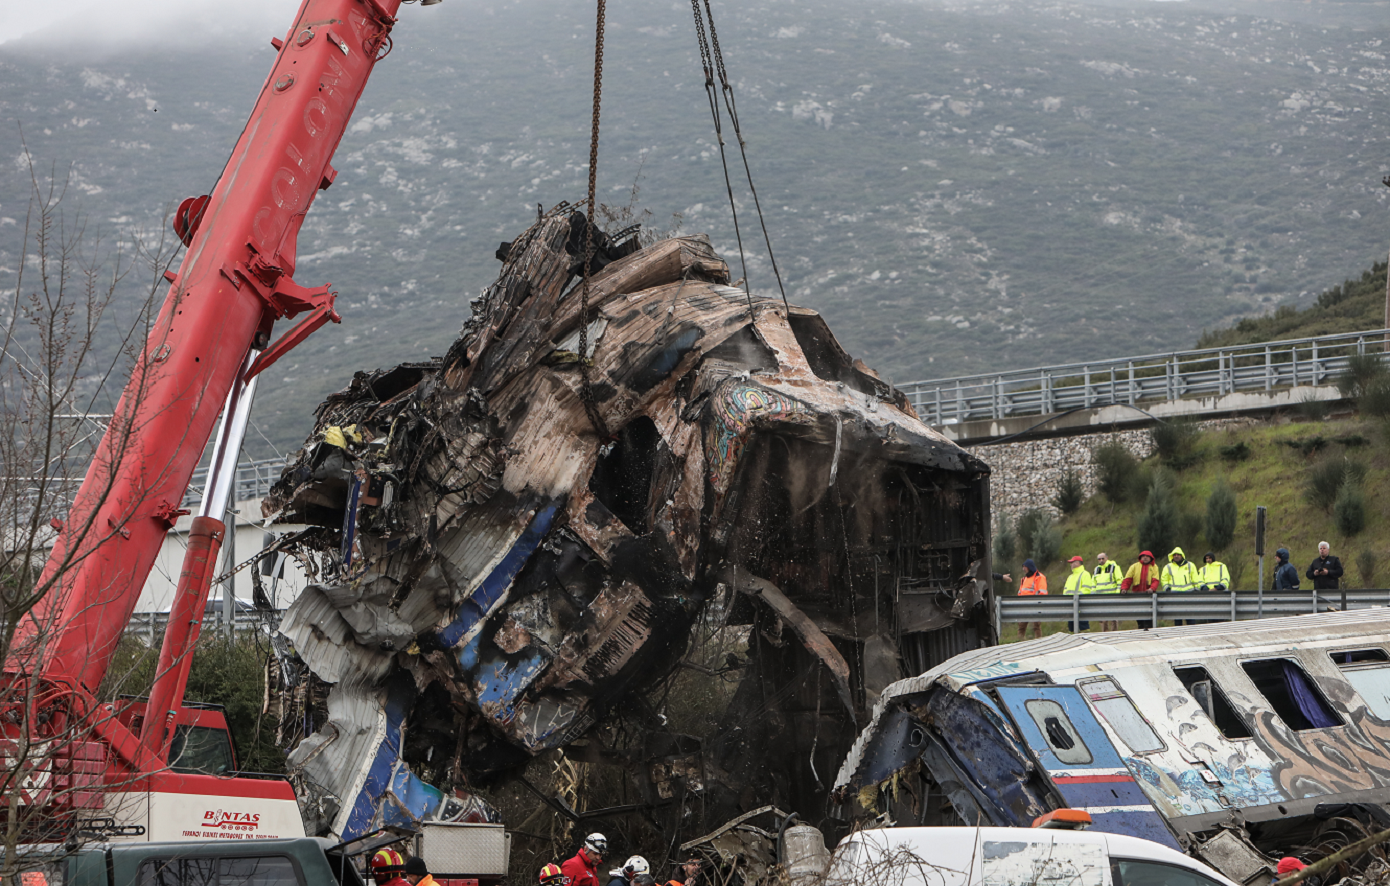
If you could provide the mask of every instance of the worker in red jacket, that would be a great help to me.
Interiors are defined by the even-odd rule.
[[[601,886],[598,878],[597,867],[602,861],[608,850],[606,837],[600,833],[594,833],[587,836],[579,851],[572,857],[562,863],[561,868],[565,878],[565,886]]]
[[[1140,552],[1139,561],[1130,567],[1121,583],[1121,593],[1155,593],[1160,587],[1159,569],[1155,564],[1153,554],[1148,550]],[[1138,629],[1153,628],[1152,620],[1137,620]]]

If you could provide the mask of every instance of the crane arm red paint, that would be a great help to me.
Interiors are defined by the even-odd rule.
[[[189,247],[155,324],[40,580],[54,588],[21,626],[6,671],[12,676],[33,677],[89,695],[95,694],[159,550],[179,510],[185,490],[224,403],[254,345],[265,349],[253,370],[258,372],[327,320],[338,321],[329,287],[307,288],[293,281],[299,228],[318,190],[329,186],[336,173],[329,163],[377,59],[389,45],[388,35],[401,0],[304,0],[264,87],[212,195],[181,206],[175,226]],[[307,312],[310,316],[278,342],[268,342],[275,320]],[[200,618],[207,591],[206,576],[202,576],[202,599],[193,608]]]

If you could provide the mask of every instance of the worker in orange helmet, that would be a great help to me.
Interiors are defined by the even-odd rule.
[[[541,868],[538,878],[538,882],[539,886],[564,886],[565,882],[565,878],[562,869],[558,864],[552,863],[548,863]]]
[[[377,851],[372,858],[370,865],[373,879],[378,886],[410,886],[403,876],[404,868],[404,860],[401,854],[395,850],[387,848]]]

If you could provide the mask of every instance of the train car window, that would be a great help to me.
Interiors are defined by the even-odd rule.
[[[1390,721],[1390,658],[1382,648],[1372,648],[1363,650],[1347,650],[1330,653],[1331,658],[1374,716],[1383,721]]]
[[[1085,682],[1079,686],[1099,716],[1109,724],[1121,740],[1135,753],[1145,753],[1164,749],[1165,745],[1148,722],[1144,719],[1131,699],[1113,680],[1106,678]]]
[[[1041,699],[1033,699],[1025,702],[1025,708],[1045,738],[1051,751],[1063,764],[1074,765],[1091,763],[1093,758],[1087,747],[1060,704],[1056,701]]]
[[[1323,696],[1321,692],[1296,661],[1286,658],[1242,662],[1242,667],[1274,711],[1290,729],[1297,731],[1343,726],[1341,719]]]
[[[1221,734],[1228,739],[1247,739],[1252,737],[1249,728],[1227,699],[1224,693],[1205,668],[1198,666],[1174,667],[1174,672]]]

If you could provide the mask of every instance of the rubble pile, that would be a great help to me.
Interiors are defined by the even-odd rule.
[[[349,838],[380,824],[461,812],[454,788],[506,775],[538,752],[571,744],[618,704],[667,677],[683,656],[692,627],[721,593],[727,623],[752,625],[747,665],[719,747],[700,747],[648,720],[650,757],[640,767],[650,801],[704,793],[711,822],[753,804],[824,809],[828,780],[879,691],[898,678],[993,641],[986,582],[973,577],[987,557],[988,468],[919,422],[901,394],[843,351],[817,313],[730,287],[728,267],[703,236],[675,237],[646,247],[596,231],[586,306],[580,281],[588,233],[583,215],[562,204],[498,251],[503,271],[477,302],[461,336],[443,357],[362,373],[320,406],[314,431],[265,502],[267,517],[314,527],[297,542],[318,578],[290,608],[280,629],[308,670],[331,686],[324,723],[291,753],[291,769],[320,830]]]

